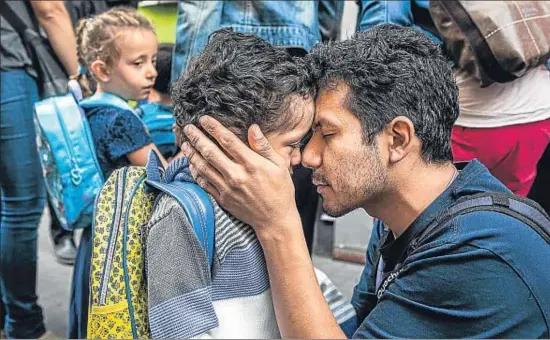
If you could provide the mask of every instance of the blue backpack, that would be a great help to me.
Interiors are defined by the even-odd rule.
[[[173,112],[172,107],[157,103],[146,103],[136,107],[136,112],[148,129],[153,142],[166,159],[174,156],[177,152],[177,148],[175,144],[175,135],[172,130],[172,126],[176,121]]]
[[[97,159],[92,135],[83,108],[109,105],[133,111],[131,107],[122,99],[113,95],[105,93],[93,96],[78,102],[79,93],[73,90],[67,94],[48,98],[39,102],[34,105],[34,119],[37,135],[37,144],[47,191],[56,214],[63,228],[69,230],[87,227],[92,224],[94,200],[104,182],[103,174]]]

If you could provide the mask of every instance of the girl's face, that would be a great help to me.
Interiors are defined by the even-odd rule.
[[[102,84],[103,90],[117,95],[127,100],[132,100],[137,101],[147,98],[155,82],[157,75],[156,67],[157,49],[157,40],[154,33],[145,29],[127,29],[118,36],[116,41],[119,57],[109,69],[109,76],[107,81]]]

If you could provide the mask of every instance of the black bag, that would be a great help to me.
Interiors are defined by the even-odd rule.
[[[5,1],[1,1],[2,16],[18,33],[29,54],[38,77],[37,82],[41,98],[45,98],[58,95],[65,94],[68,92],[67,84],[68,82],[68,76],[63,66],[55,54],[47,40],[39,32],[38,27],[35,28],[27,26]]]
[[[108,5],[106,1],[89,0],[85,1],[77,0],[70,0],[68,1],[64,1],[65,6],[71,17],[72,22],[74,27],[76,27],[79,21],[79,20],[92,17],[94,15],[100,14],[107,11],[109,9]]]

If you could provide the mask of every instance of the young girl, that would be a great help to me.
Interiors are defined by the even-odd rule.
[[[143,123],[127,104],[128,100],[138,101],[147,98],[154,84],[157,73],[156,69],[157,41],[154,29],[150,21],[133,10],[122,8],[115,8],[91,18],[81,21],[77,29],[77,52],[80,65],[86,69],[86,75],[91,76],[96,84],[96,90],[93,96],[83,101],[82,105],[90,125],[99,164],[105,179],[118,168],[130,165],[144,166],[147,161],[147,155],[151,149],[157,151],[163,163],[166,163],[153,143]],[[91,228],[85,228],[83,232],[74,270],[69,313],[68,338],[86,338],[86,329],[88,305],[89,275],[91,252]],[[85,80],[83,75],[80,80]]]

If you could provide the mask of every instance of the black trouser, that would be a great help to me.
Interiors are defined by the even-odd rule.
[[[530,191],[527,197],[533,200],[540,204],[547,213],[550,214],[550,145],[546,149],[537,166],[537,175]]]
[[[48,199],[48,206],[50,211],[51,221],[50,226],[50,230],[52,238],[54,245],[58,244],[60,240],[64,238],[65,237],[72,237],[72,231],[68,231],[64,229],[63,228],[60,223],[54,210],[49,198]]]

